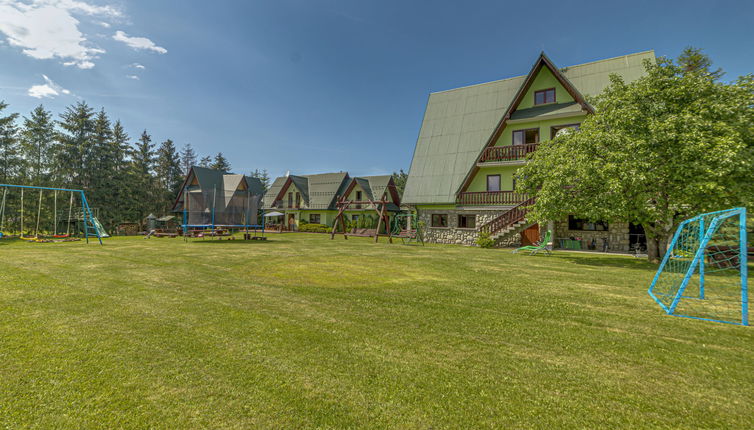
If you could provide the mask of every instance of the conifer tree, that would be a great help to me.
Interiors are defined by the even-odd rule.
[[[183,179],[181,158],[172,140],[168,139],[161,144],[157,151],[157,155],[155,168],[157,179],[159,186],[159,193],[162,212],[168,212],[170,205],[176,196]]]
[[[75,105],[69,106],[60,116],[58,123],[62,130],[58,135],[59,149],[57,153],[57,165],[59,178],[63,185],[72,188],[88,189],[90,172],[88,170],[93,142],[92,135],[94,131],[94,112],[85,102],[81,101]]]
[[[199,166],[205,168],[211,168],[212,164],[212,158],[209,156],[204,156],[206,157],[202,157],[199,161]]]
[[[141,223],[149,213],[157,209],[155,184],[155,180],[153,175],[155,159],[154,146],[151,142],[151,136],[144,130],[135,146],[131,152],[131,163],[129,187],[131,191],[131,207],[137,220]]]
[[[31,113],[29,117],[24,117],[23,129],[21,135],[21,152],[24,158],[29,182],[36,185],[51,185],[50,180],[51,169],[55,150],[55,133],[53,117],[51,112],[45,110],[43,106],[39,105]]]
[[[262,169],[261,171],[258,169],[256,169],[252,172],[251,172],[250,176],[256,178],[260,180],[263,186],[263,188],[265,192],[269,189],[270,185],[270,181],[271,181],[268,173],[266,169]]]
[[[12,113],[6,116],[0,116],[0,182],[4,183],[15,182],[20,174],[20,168],[22,161],[19,155],[18,144],[18,128],[16,122],[18,115],[17,113]],[[0,112],[2,112],[8,105],[0,100]]]
[[[197,155],[193,148],[190,144],[186,144],[180,152],[181,166],[183,170],[183,174],[187,176],[189,169],[197,163]]]
[[[211,166],[212,169],[219,170],[223,172],[230,172],[231,168],[229,161],[223,156],[222,152],[218,152],[214,159],[214,161]]]

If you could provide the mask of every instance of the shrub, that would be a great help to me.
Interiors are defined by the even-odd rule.
[[[330,228],[326,225],[322,224],[308,223],[299,226],[299,232],[307,232],[326,233],[330,232]]]
[[[491,238],[489,233],[485,232],[480,232],[476,242],[477,245],[482,248],[493,248],[495,244],[495,240]]]

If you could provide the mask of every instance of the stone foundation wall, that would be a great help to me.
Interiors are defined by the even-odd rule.
[[[559,248],[559,239],[580,238],[582,242],[582,248],[586,250],[591,243],[592,239],[596,239],[596,250],[601,251],[603,247],[603,238],[608,238],[609,251],[618,252],[630,252],[629,229],[629,223],[609,223],[607,231],[594,231],[568,230],[568,220],[564,220],[555,222],[554,241],[554,247]]]
[[[477,211],[455,210],[419,210],[419,220],[425,223],[425,241],[432,243],[458,244],[465,245],[474,245],[479,233],[479,227],[499,216],[505,211],[501,210],[481,210]],[[476,227],[472,229],[462,228],[458,227],[458,214],[469,215],[476,215]],[[431,214],[448,214],[448,228],[431,227]]]

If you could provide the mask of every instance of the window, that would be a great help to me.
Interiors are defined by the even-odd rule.
[[[293,206],[293,194],[294,193],[290,192],[288,194],[288,208],[292,208]]]
[[[431,227],[448,227],[447,216],[447,214],[432,214],[431,219]]]
[[[352,221],[358,221],[359,217],[359,215],[352,215]]]
[[[487,175],[487,191],[490,192],[494,192],[501,191],[501,178],[499,174],[497,175]]]
[[[463,228],[474,229],[475,227],[475,222],[476,216],[474,215],[458,215],[458,228]]]
[[[556,99],[556,95],[555,88],[551,88],[543,90],[535,91],[534,96],[534,105],[537,105],[551,103],[555,103]]]
[[[513,131],[512,140],[513,145],[535,144],[539,142],[539,128],[532,128],[534,129],[518,130]]]
[[[556,137],[559,132],[563,130],[579,130],[580,126],[580,124],[569,124],[565,125],[560,125],[551,127],[551,139]]]
[[[299,208],[301,204],[301,197],[300,193],[297,192],[296,195],[296,208]]]
[[[608,231],[609,224],[603,221],[591,222],[585,219],[577,218],[569,214],[569,230],[596,231]]]
[[[517,183],[515,175],[512,179],[512,191],[516,191],[516,187]]]
[[[321,219],[320,216],[320,214],[310,214],[309,217],[309,221],[310,223],[319,224]]]
[[[356,201],[361,201],[362,199],[362,192],[360,191],[356,191]],[[358,203],[355,205],[356,209],[361,209],[362,207],[363,206],[359,203]]]

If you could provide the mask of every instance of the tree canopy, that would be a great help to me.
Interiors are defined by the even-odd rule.
[[[754,181],[750,180],[754,167],[754,75],[743,76],[731,84],[717,81],[718,74],[709,72],[710,61],[695,59],[692,63],[686,55],[677,62],[664,58],[645,63],[646,75],[628,84],[615,75],[602,94],[591,101],[597,112],[584,120],[579,131],[563,134],[544,144],[532,155],[531,162],[518,171],[519,183],[525,192],[536,193],[537,199],[528,217],[539,221],[559,219],[571,214],[592,220],[632,222],[643,226],[647,235],[650,260],[659,259],[679,222],[698,213],[754,203]]]

